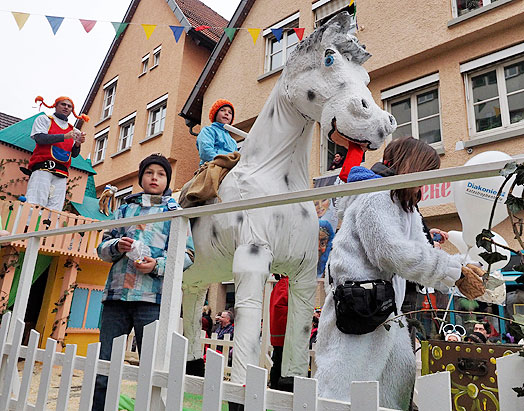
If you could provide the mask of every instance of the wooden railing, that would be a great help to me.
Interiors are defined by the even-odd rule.
[[[51,210],[37,205],[15,201],[8,201],[2,200],[0,204],[0,212],[2,224],[2,228],[14,235],[67,227],[74,227],[93,223],[99,221],[93,219],[61,211]],[[43,237],[40,246],[40,251],[56,253],[91,259],[98,259],[95,249],[101,240],[102,231],[88,231]],[[10,243],[16,247],[26,248],[26,240],[20,239]]]

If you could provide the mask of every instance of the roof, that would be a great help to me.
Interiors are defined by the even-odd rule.
[[[185,27],[186,33],[192,37],[196,43],[210,50],[213,50],[222,30],[215,27],[225,27],[228,21],[198,0],[165,0],[175,15],[180,24]],[[121,35],[114,39],[106,55],[91,87],[84,103],[79,113],[88,113],[94,101],[96,94],[99,89],[127,29],[126,27]],[[130,23],[141,0],[132,0],[122,21],[126,23]],[[214,28],[196,32],[195,28],[202,25],[214,26]],[[80,128],[84,120],[79,119],[75,124],[76,127]]]
[[[193,28],[203,25],[211,26],[211,28],[203,31],[202,32],[215,42],[219,40],[223,33],[222,28],[228,24],[228,21],[216,12],[198,0],[176,0],[177,3],[189,22],[190,22]]]
[[[201,74],[190,95],[184,105],[179,115],[186,119],[191,121],[196,124],[201,124],[201,118],[203,99],[203,95],[214,76],[225,55],[229,49],[231,42],[227,36],[222,35],[207,62]],[[239,5],[227,27],[232,28],[237,28],[241,27],[256,0],[241,0]]]
[[[22,150],[32,153],[36,145],[35,141],[30,136],[33,124],[35,118],[41,115],[45,115],[45,113],[41,112],[24,120],[22,120],[4,129],[0,130],[0,142],[10,145]],[[97,174],[91,166],[90,162],[88,162],[80,155],[72,159],[71,167],[92,174]]]
[[[20,121],[21,121],[21,119],[7,114],[3,113],[0,112],[0,130],[8,127]]]
[[[98,199],[85,195],[82,203],[71,202],[72,205],[81,216],[98,220],[109,220],[113,218],[112,212],[109,216],[107,216],[99,211],[99,204]]]

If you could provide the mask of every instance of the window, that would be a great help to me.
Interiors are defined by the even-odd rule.
[[[312,4],[312,9],[314,13],[315,19],[315,28],[319,27],[330,19],[336,14],[342,11],[349,11],[348,0],[320,0]],[[356,17],[353,13],[351,24],[356,32]]]
[[[166,112],[168,95],[167,94],[150,103],[147,106],[149,113],[147,126],[146,139],[158,135],[163,132],[165,123]]]
[[[102,114],[102,120],[110,117],[112,113],[113,109],[115,96],[116,92],[116,88],[118,77],[112,80],[104,86],[104,96]]]
[[[148,69],[148,66],[150,54],[148,53],[147,55],[142,58],[142,70],[140,75],[142,75],[146,73]]]
[[[153,66],[150,68],[152,69],[157,66],[158,66],[160,60],[161,46],[159,46],[153,50]]]
[[[489,5],[497,1],[498,0],[452,0],[452,5],[454,17],[458,17],[468,13],[472,11]]]
[[[263,33],[266,43],[266,55],[264,72],[268,72],[283,67],[292,51],[295,49],[299,42],[298,37],[293,29],[294,28],[298,27],[298,21],[299,13],[295,13],[295,14],[265,30]],[[278,41],[270,29],[279,29],[283,29],[280,41]]]
[[[488,134],[510,128],[517,128],[524,127],[524,57],[496,64],[480,70],[466,73],[466,79],[468,111],[470,130],[470,135],[474,136],[482,134]]]
[[[429,144],[441,146],[442,142],[440,118],[440,103],[438,83],[440,74],[436,73],[393,88],[392,88],[381,93],[381,98],[384,102],[385,109],[393,115],[397,122],[397,128],[392,137],[393,139],[406,136],[412,136]]]
[[[124,198],[126,197],[132,193],[132,186],[130,186],[116,192],[115,195],[115,209],[118,209],[123,203]]]
[[[119,121],[120,130],[119,139],[117,150],[117,152],[120,152],[130,147],[131,147],[134,131],[136,112]]]
[[[109,127],[94,135],[95,136],[95,143],[94,160],[93,165],[101,162],[104,160],[108,137],[109,131]]]
[[[78,284],[74,291],[71,305],[67,332],[82,331],[80,332],[93,331],[98,331],[99,327],[99,321],[102,304],[103,290],[104,290],[103,286],[98,286],[83,284]]]

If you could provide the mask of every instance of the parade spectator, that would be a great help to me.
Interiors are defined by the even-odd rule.
[[[220,323],[218,327],[215,332],[217,333],[217,339],[223,340],[226,334],[230,334],[230,339],[233,340],[234,330],[234,317],[232,311],[223,311],[220,316],[219,323]]]
[[[487,322],[479,322],[474,325],[473,332],[477,332],[482,334],[485,336],[486,340],[490,337],[492,331],[491,328],[490,324]]]
[[[202,310],[202,330],[206,331],[206,336],[208,339],[211,335],[212,328],[213,326],[213,322],[211,318],[211,308],[207,305],[205,305]]]
[[[35,140],[36,144],[27,169],[22,169],[23,172],[30,175],[26,193],[26,198],[28,203],[40,205],[55,210],[62,211],[65,199],[67,179],[72,158],[79,156],[81,144],[85,141],[85,133],[78,130],[68,123],[68,118],[71,113],[77,118],[89,122],[89,117],[84,114],[79,116],[75,113],[72,99],[65,96],[58,97],[52,106],[45,104],[43,98],[39,96],[34,100],[50,108],[55,108],[55,113],[50,116],[40,115],[34,121],[30,137]]]
[[[230,101],[222,99],[218,99],[212,106],[209,113],[209,118],[212,124],[203,128],[198,135],[196,143],[200,159],[200,165],[213,160],[218,154],[227,154],[232,153],[238,150],[237,143],[223,126],[226,124],[232,124],[234,117],[234,107]]]
[[[168,243],[171,223],[166,221],[115,228],[104,234],[102,242],[97,249],[98,255],[102,260],[113,263],[104,290],[103,305],[100,323],[100,359],[110,361],[113,339],[121,335],[128,334],[134,327],[139,355],[142,347],[143,330],[145,326],[159,318],[163,279],[165,274]],[[171,165],[165,157],[154,153],[142,161],[139,166],[138,176],[143,192],[126,197],[124,205],[120,206],[114,215],[114,219],[155,214],[173,210],[180,208],[178,204],[170,195],[169,183],[172,175]],[[97,375],[94,395],[93,410],[104,410],[107,385],[107,376]],[[193,264],[194,248],[189,226],[188,225],[184,270]]]
[[[328,169],[329,170],[334,170],[342,167],[344,163],[344,157],[341,153],[337,152],[334,156],[333,160],[331,164]]]

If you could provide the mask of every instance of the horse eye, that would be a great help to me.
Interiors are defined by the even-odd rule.
[[[327,55],[325,58],[325,66],[327,67],[331,66],[334,62],[334,57],[331,55]]]

